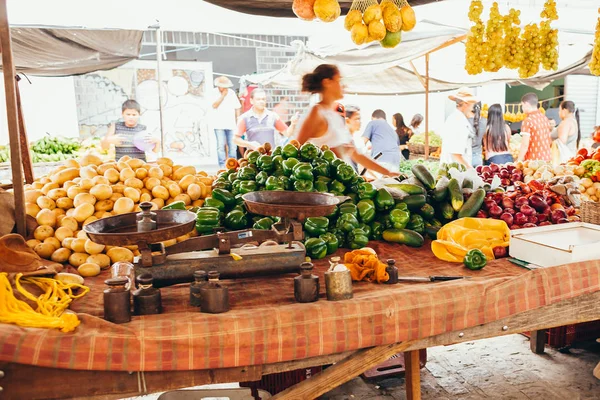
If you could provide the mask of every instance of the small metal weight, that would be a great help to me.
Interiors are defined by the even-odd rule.
[[[201,289],[207,285],[208,285],[208,277],[206,271],[202,270],[198,270],[193,273],[194,278],[194,282],[190,283],[190,305],[196,307],[201,307]]]
[[[388,281],[384,282],[386,284],[397,284],[398,282],[398,269],[395,265],[395,260],[391,259],[388,259],[387,262],[386,272],[388,273],[389,277]]]
[[[125,323],[131,321],[130,295],[130,291],[126,287],[128,280],[126,277],[116,277],[106,280],[104,283],[108,285],[108,289],[104,290],[103,294],[104,306],[104,319],[110,322],[117,323]]]
[[[324,274],[325,278],[326,293],[328,301],[336,301],[349,299],[353,298],[352,279],[350,271],[347,269],[343,271],[334,271],[335,266],[339,261],[339,257],[334,257],[331,259],[332,267]]]
[[[162,307],[161,294],[159,289],[153,287],[153,279],[152,275],[148,273],[145,273],[135,278],[139,288],[133,292],[134,315],[145,315],[160,314],[162,311]]]
[[[214,314],[223,313],[229,311],[229,297],[228,288],[220,285],[219,280],[220,275],[218,271],[208,271],[208,284],[200,289],[200,306],[201,312]]]
[[[301,275],[294,277],[294,295],[297,302],[306,303],[318,301],[319,297],[319,277],[313,274],[312,275],[313,265],[314,264],[307,262],[300,264]]]
[[[146,232],[150,231],[155,230],[157,225],[156,220],[156,213],[150,211],[153,204],[150,202],[142,202],[140,205],[141,212],[137,214],[136,218],[137,224],[137,232]]]

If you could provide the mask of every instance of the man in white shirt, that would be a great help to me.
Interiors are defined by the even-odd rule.
[[[468,119],[474,117],[473,109],[478,100],[468,89],[464,88],[459,90],[456,95],[450,95],[448,98],[456,103],[456,110],[447,118],[441,133],[442,143],[442,148],[440,158],[440,163],[447,164],[457,162],[467,167],[471,167],[472,155],[472,139],[474,136],[474,127]]]
[[[235,92],[230,88],[233,87],[231,80],[224,76],[220,76],[214,80],[214,85],[218,90],[218,94],[213,104],[212,126],[215,132],[217,143],[217,152],[219,165],[220,169],[225,167],[226,158],[236,158],[236,153],[237,147],[234,142],[234,132],[237,126],[236,122],[241,110],[241,105]]]

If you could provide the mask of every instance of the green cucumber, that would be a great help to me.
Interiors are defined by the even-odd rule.
[[[424,219],[428,221],[433,219],[435,215],[435,211],[433,207],[429,204],[424,204],[418,211],[419,215],[421,215]]]
[[[442,176],[438,181],[435,188],[432,193],[432,196],[435,201],[440,202],[444,201],[446,199],[447,195],[447,190],[449,182],[449,181],[448,177]]]
[[[441,228],[437,226],[433,226],[429,225],[431,226],[425,226],[425,233],[429,238],[433,240],[437,240],[437,235],[439,231]]]
[[[448,191],[450,198],[450,202],[453,208],[456,212],[460,211],[464,203],[464,198],[459,184],[457,179],[453,178],[449,181],[448,187]]]
[[[424,195],[426,193],[423,187],[417,185],[405,183],[400,183],[396,184],[388,184],[384,186],[388,187],[401,190],[410,195],[417,195],[422,194]]]
[[[411,195],[402,199],[401,202],[405,203],[410,211],[416,211],[421,209],[426,203],[426,199],[425,195],[420,194],[418,195]]]
[[[383,232],[383,239],[386,241],[395,243],[404,244],[413,247],[421,247],[424,243],[424,238],[418,233],[411,230],[405,229],[388,229]]]
[[[432,190],[436,187],[436,182],[434,178],[426,167],[420,164],[412,165],[411,171],[416,178],[423,183],[423,184],[427,189]]]
[[[458,214],[458,218],[470,217],[474,217],[480,209],[483,203],[486,193],[481,187],[474,192],[464,204]]]
[[[472,180],[469,178],[465,178],[463,181],[462,188],[465,189],[473,189],[473,184],[474,186],[473,180]]]
[[[454,216],[454,209],[449,203],[445,202],[441,204],[441,214],[444,219],[448,220],[452,220]]]

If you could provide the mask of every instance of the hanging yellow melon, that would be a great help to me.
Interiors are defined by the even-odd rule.
[[[416,18],[414,10],[409,5],[402,7],[401,11],[402,25],[402,30],[405,31],[409,31],[413,29],[415,27],[416,23]]]
[[[354,24],[354,25],[351,29],[351,38],[354,43],[358,45],[363,45],[361,44],[367,43],[367,40],[369,32],[367,26],[361,22],[360,23]]]
[[[398,32],[402,29],[403,23],[401,12],[393,3],[386,3],[388,2],[382,4],[383,8],[382,17],[383,15],[383,21],[387,31],[394,33]]]
[[[332,22],[336,20],[341,14],[341,9],[339,4],[337,0],[316,0],[313,9],[315,14],[317,18],[324,22]]]
[[[369,37],[371,37],[373,41],[379,41],[384,39],[386,35],[386,29],[384,25],[381,21],[377,20],[373,20],[368,26]]]
[[[357,23],[362,23],[362,14],[359,10],[355,9],[355,10],[348,11],[350,12],[346,15],[344,22],[344,26],[346,30],[351,31],[354,25],[359,24]]]
[[[373,21],[377,21],[381,20],[382,16],[382,11],[381,7],[377,4],[374,4],[368,7],[367,7],[363,15],[363,20],[366,25],[368,25]]]

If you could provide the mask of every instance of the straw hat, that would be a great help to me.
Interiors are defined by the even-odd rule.
[[[224,76],[220,76],[214,80],[214,85],[215,87],[226,88],[231,88],[234,86],[230,79]]]
[[[478,98],[472,94],[471,90],[467,88],[460,88],[456,94],[454,95],[450,95],[448,98],[453,101],[458,102],[456,101],[461,101],[467,103],[475,103],[480,102]]]

